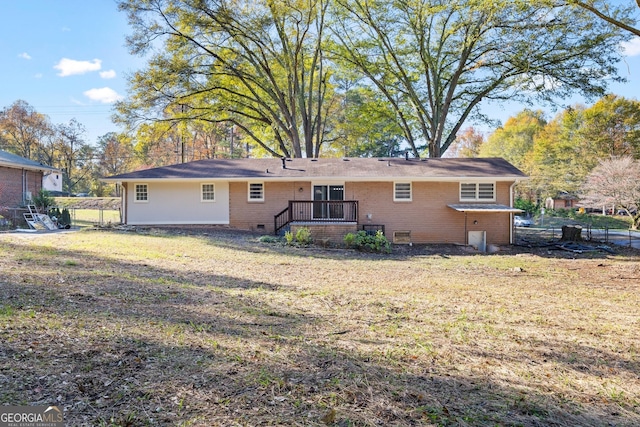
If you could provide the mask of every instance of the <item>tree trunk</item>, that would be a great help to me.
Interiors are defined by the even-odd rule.
[[[582,241],[581,231],[582,233],[582,227],[578,225],[568,225],[562,227],[562,235],[561,240],[564,241],[574,241],[572,242]]]

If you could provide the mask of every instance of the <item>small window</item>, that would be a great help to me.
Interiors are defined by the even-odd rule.
[[[406,183],[396,182],[394,185],[394,201],[412,201],[411,182]]]
[[[147,202],[148,200],[148,185],[146,184],[135,184],[135,201],[138,202]]]
[[[215,185],[213,184],[201,184],[201,201],[204,202],[215,202]]]
[[[460,201],[495,201],[495,183],[460,183]]]
[[[257,202],[258,201],[264,201],[264,184],[262,183],[249,183],[248,192],[248,200],[251,201]]]

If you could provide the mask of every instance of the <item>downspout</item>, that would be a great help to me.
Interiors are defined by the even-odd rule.
[[[509,240],[511,245],[515,244],[514,243],[514,231],[513,212],[510,212],[509,216],[510,222],[509,231],[510,229],[510,236]],[[510,202],[509,207],[512,208],[514,207],[513,192],[515,185],[519,182],[516,180],[511,184],[510,189],[509,195],[510,197]]]
[[[122,182],[116,182],[116,186],[117,185],[121,187],[121,196],[120,194],[121,200],[121,212],[120,214],[121,218],[120,218],[122,224],[126,224],[126,211],[127,213],[126,199],[125,194],[126,196],[126,190],[125,186],[122,185]]]
[[[27,204],[26,193],[27,195],[28,188],[27,173],[25,169],[22,169],[22,203]]]
[[[464,239],[465,245],[467,245],[469,244],[468,240],[467,221],[467,213],[468,212],[464,211]]]

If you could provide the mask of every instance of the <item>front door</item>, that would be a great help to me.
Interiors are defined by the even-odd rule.
[[[313,190],[313,198],[314,202],[313,207],[313,219],[343,219],[344,217],[343,203],[325,203],[328,201],[344,201],[344,185],[314,185]]]

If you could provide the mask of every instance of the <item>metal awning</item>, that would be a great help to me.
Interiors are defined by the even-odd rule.
[[[491,212],[500,213],[504,212],[509,213],[519,213],[523,212],[522,210],[504,205],[498,204],[452,204],[447,206],[459,212],[470,212],[493,213]]]

